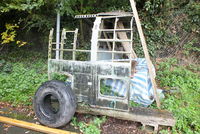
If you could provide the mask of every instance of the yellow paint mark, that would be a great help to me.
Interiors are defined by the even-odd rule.
[[[0,122],[11,125],[19,127],[28,129],[36,131],[45,133],[50,134],[78,134],[73,132],[61,130],[53,128],[51,128],[39,125],[32,123],[27,122],[18,120],[5,117],[1,116],[0,117]]]

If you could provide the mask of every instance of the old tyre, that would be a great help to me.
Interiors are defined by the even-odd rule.
[[[70,121],[74,114],[76,109],[76,105],[75,96],[72,91],[70,86],[65,84],[64,82],[55,80],[54,80],[43,83],[42,85],[41,85],[35,94],[34,99],[34,110],[37,117],[40,123],[47,126],[52,127],[60,127],[65,125]]]

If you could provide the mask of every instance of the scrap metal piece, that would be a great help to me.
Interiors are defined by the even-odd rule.
[[[126,17],[131,16],[132,16],[134,15],[130,12],[119,11],[116,11],[112,12],[104,12],[96,14],[92,14],[82,15],[77,15],[74,17],[78,19],[81,18],[93,18],[107,16],[125,16],[123,17],[128,16]]]

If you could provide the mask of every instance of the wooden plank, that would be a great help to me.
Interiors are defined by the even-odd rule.
[[[84,113],[96,115],[104,115],[120,119],[132,121],[140,122],[145,125],[154,126],[158,125],[167,126],[174,126],[176,122],[176,121],[173,117],[173,115],[169,112],[164,110],[145,108],[138,107],[132,108],[130,108],[130,111],[122,111],[114,109],[104,108],[99,108],[96,106],[91,107],[89,106],[78,105],[77,112],[80,113]]]
[[[136,24],[139,34],[143,49],[146,61],[147,61],[147,65],[149,70],[149,73],[152,84],[154,91],[154,95],[156,102],[158,108],[160,108],[160,102],[159,98],[157,94],[157,86],[155,81],[155,77],[154,79],[153,75],[152,62],[151,62],[147,47],[146,41],[144,35],[140,21],[136,7],[135,2],[134,0],[130,0],[131,5],[133,12],[134,17],[135,17]]]
[[[124,46],[125,51],[130,51],[131,50],[132,51],[131,55],[128,55],[128,57],[133,58],[137,58],[136,54],[132,48],[132,42],[122,42],[123,48]],[[126,32],[118,32],[120,33],[116,33],[118,34],[120,39],[123,39],[128,40],[128,36],[127,36]],[[120,20],[118,23],[118,28],[123,29],[124,29],[124,25],[123,24]]]
[[[108,50],[112,50],[110,43],[111,42],[106,42],[108,47]],[[103,33],[104,36],[107,40],[109,37],[104,31]]]
[[[117,29],[117,25],[119,18],[115,18],[114,30],[113,37],[114,41],[113,42],[113,46],[112,50],[114,53],[116,45],[115,39],[116,40],[117,39],[117,35],[115,30]],[[114,59],[115,55],[116,54],[112,53],[112,62]]]
[[[27,122],[18,120],[5,117],[1,116],[0,117],[0,122],[11,125],[19,127],[28,129],[44,133],[51,134],[77,134],[77,133],[66,131],[53,128],[51,128],[39,125],[32,123]]]
[[[103,34],[103,35],[105,38],[106,39],[110,38],[109,37],[106,32],[102,31],[101,30],[102,29],[104,29],[104,21],[103,19],[100,26],[100,30],[99,29],[100,33],[99,37],[101,37],[102,32]],[[112,50],[110,42],[106,42],[108,47],[109,52],[111,50]],[[98,45],[100,45],[99,43]],[[98,48],[99,50],[99,47]]]
[[[54,30],[53,27],[50,31],[49,38],[49,44],[48,55],[48,59],[51,59],[52,57],[52,48],[53,34]]]

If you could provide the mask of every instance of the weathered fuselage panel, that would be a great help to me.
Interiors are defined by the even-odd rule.
[[[84,102],[91,105],[96,106],[100,106],[114,109],[123,110],[128,110],[128,92],[127,92],[125,97],[122,98],[109,96],[102,95],[100,92],[100,79],[103,78],[112,78],[121,79],[126,82],[127,88],[129,88],[129,84],[130,68],[130,64],[123,63],[103,62],[75,61],[58,60],[52,59],[48,61],[49,63],[49,70],[48,70],[50,78],[53,73],[56,73],[65,74],[72,77],[71,83],[72,89],[77,97],[77,101],[80,102]]]

